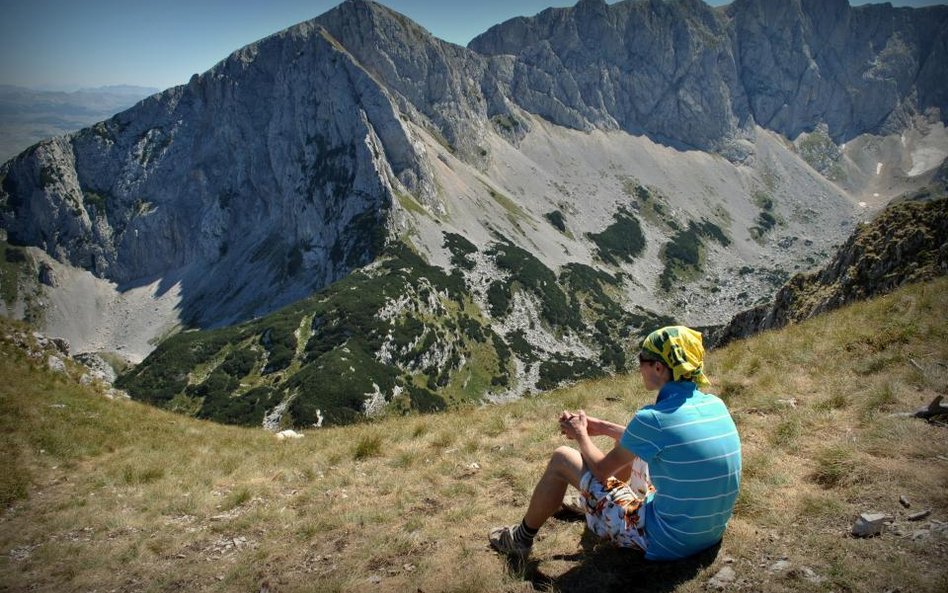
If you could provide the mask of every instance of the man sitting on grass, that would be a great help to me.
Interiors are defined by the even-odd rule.
[[[525,515],[519,525],[495,528],[489,534],[490,545],[500,552],[524,558],[530,553],[534,538],[542,524],[561,508],[568,484],[581,491],[580,503],[588,526],[594,533],[624,547],[644,550],[646,560],[669,560],[683,558],[715,545],[722,537],[738,494],[741,468],[741,446],[736,427],[723,401],[698,390],[710,385],[703,372],[703,348],[701,334],[683,326],[669,326],[651,333],[642,343],[638,366],[646,389],[658,391],[656,402],[637,411],[626,427],[586,415],[584,411],[563,412],[559,420],[562,433],[578,444],[579,450],[564,446],[556,449],[535,489]],[[589,437],[609,436],[616,445],[604,454]]]

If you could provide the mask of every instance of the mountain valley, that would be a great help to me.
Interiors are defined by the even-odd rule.
[[[579,379],[626,371],[636,337],[659,323],[676,322],[711,329],[771,297],[792,275],[827,263],[855,229],[896,197],[936,185],[948,152],[945,44],[948,9],[851,8],[844,2],[742,0],[720,10],[692,1],[583,2],[495,26],[464,48],[443,42],[403,16],[373,2],[349,0],[327,13],[238,50],[214,68],[87,129],[38,144],[0,167],[0,216],[7,262],[2,279],[5,311],[69,341],[76,352],[94,351],[139,364],[118,381],[135,397],[196,416],[272,428],[346,422],[386,410],[435,410],[463,402],[510,399]]]

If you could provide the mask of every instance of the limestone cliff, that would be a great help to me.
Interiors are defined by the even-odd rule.
[[[158,275],[182,282],[186,308],[196,313],[190,321],[202,325],[217,324],[267,311],[311,293],[374,257],[384,237],[394,185],[425,192],[426,168],[386,90],[317,22],[307,22],[241,49],[185,86],[171,88],[110,119],[78,133],[39,144],[9,162],[1,169],[3,224],[12,243],[39,246],[57,258],[129,287]]]
[[[701,149],[723,149],[752,122],[792,137],[826,123],[834,139],[841,142],[863,133],[900,129],[912,115],[933,108],[948,115],[948,93],[944,82],[948,74],[948,7],[933,7],[915,10],[882,5],[850,7],[846,0],[740,0],[717,10],[698,0],[642,0],[607,4],[602,0],[582,0],[572,8],[551,8],[531,18],[517,18],[494,27],[472,41],[470,47],[482,54],[514,56],[514,65],[504,83],[519,105],[559,124],[577,128],[614,127]]]

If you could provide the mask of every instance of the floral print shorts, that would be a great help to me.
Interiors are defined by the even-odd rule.
[[[591,472],[587,471],[582,475],[580,483],[580,492],[584,507],[587,525],[597,535],[622,547],[646,550],[648,545],[643,505],[647,495],[655,490],[649,480],[647,463],[637,458],[634,463],[628,484],[611,476],[604,485],[594,478]]]

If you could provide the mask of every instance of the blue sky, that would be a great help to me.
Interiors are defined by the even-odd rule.
[[[192,74],[205,71],[236,49],[282,29],[318,15],[338,4],[340,0],[13,0],[5,4],[0,26],[0,84],[63,89],[119,84],[127,84],[165,88],[186,82]],[[492,25],[519,15],[533,15],[550,6],[572,6],[576,0],[381,0],[386,5],[412,18],[438,37],[462,45]],[[948,0],[895,0],[892,4],[913,6],[943,4]],[[724,0],[710,0],[711,5],[727,4]]]

